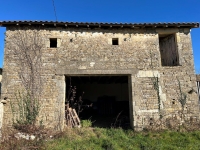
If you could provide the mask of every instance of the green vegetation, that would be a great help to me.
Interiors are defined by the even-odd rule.
[[[183,113],[185,105],[186,105],[187,96],[186,93],[183,92],[181,86],[180,80],[177,78],[178,82],[180,95],[179,100],[180,103],[182,108],[182,113]]]
[[[91,127],[92,125],[92,121],[88,119],[89,120],[81,120],[81,123],[82,127]]]
[[[53,138],[50,138],[50,133],[46,138],[31,140],[26,140],[24,139],[18,140],[15,138],[7,140],[0,144],[0,149],[8,150],[12,149],[19,150],[23,149],[30,150],[28,149],[51,150],[191,150],[200,150],[200,131],[185,132],[167,131],[169,130],[157,132],[150,131],[148,132],[135,132],[132,130],[115,129],[113,128],[109,129],[103,128],[75,128],[73,129],[68,129],[64,132],[55,134],[54,133]]]
[[[131,130],[115,129],[91,128],[83,128],[79,129],[68,130],[60,137],[56,139],[49,141],[45,143],[45,148],[49,150],[93,150],[125,150],[123,149],[130,150],[157,150],[155,149],[162,150],[189,150],[189,149],[196,150],[200,150],[200,131],[188,132],[177,132],[173,131],[151,132],[142,132],[138,133]]]
[[[12,103],[14,102],[10,101],[10,104],[13,116],[13,124],[15,125],[19,125],[34,124],[37,116],[38,116],[39,112],[39,101],[32,96],[30,92],[21,92],[19,90],[17,94],[15,94],[17,103]]]

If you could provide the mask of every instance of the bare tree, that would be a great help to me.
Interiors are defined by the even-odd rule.
[[[42,54],[41,56],[42,51],[41,51],[44,46],[44,41],[39,31],[39,29],[23,28],[17,28],[12,31],[12,33],[9,38],[10,39],[9,43],[10,45],[9,49],[13,52],[14,58],[15,61],[19,68],[18,71],[19,78],[20,78],[24,89],[27,94],[25,98],[29,100],[25,102],[26,111],[28,111],[29,115],[27,119],[30,121],[29,123],[33,123],[34,122],[39,111],[38,108],[38,103],[40,99],[42,90],[42,77],[41,79],[42,71]]]

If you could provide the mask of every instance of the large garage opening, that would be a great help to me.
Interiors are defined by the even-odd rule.
[[[129,102],[128,76],[129,75],[113,76],[107,75],[105,76],[66,76],[66,101],[69,97],[70,89],[75,89],[76,95],[76,99],[82,97],[83,102],[81,106],[82,108],[78,115],[81,120],[90,120],[93,122],[93,126],[98,127],[115,127],[130,128]]]

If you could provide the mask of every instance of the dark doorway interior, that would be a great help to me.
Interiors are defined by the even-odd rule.
[[[114,126],[117,127],[128,128],[130,127],[129,112],[129,104],[128,81],[128,76],[66,76],[66,93],[68,93],[69,88],[70,84],[72,86],[76,86],[76,96],[77,98],[82,95],[83,91],[84,92],[83,97],[83,102],[82,107],[83,105],[83,111],[79,113],[79,116],[81,120],[89,119],[93,122],[93,126],[100,127],[110,127]],[[67,94],[66,97],[67,99]]]

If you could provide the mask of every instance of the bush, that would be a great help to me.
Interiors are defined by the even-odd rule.
[[[88,119],[89,120],[81,120],[81,123],[82,127],[91,127],[92,125],[92,121]]]
[[[23,92],[17,91],[19,92],[15,94],[15,102],[10,101],[10,104],[13,116],[12,121],[13,119],[13,124],[16,129],[20,129],[22,125],[22,128],[24,128],[24,126],[28,125],[35,125],[35,122],[37,117],[39,113],[39,100],[38,100],[31,95],[30,92],[24,91]]]

